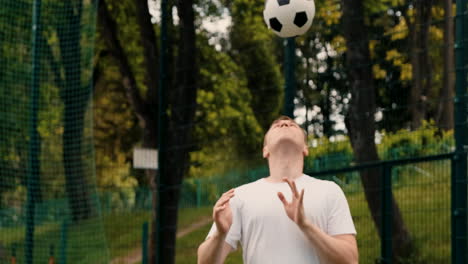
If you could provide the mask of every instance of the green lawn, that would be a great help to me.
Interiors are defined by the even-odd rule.
[[[67,230],[67,263],[91,263],[95,264],[102,263],[108,263],[109,260],[128,254],[136,249],[141,248],[142,238],[142,229],[143,223],[150,220],[150,214],[147,210],[146,211],[133,212],[115,213],[104,216],[102,224],[94,219],[74,226],[69,226]],[[61,225],[57,223],[51,224],[43,224],[36,227],[35,234],[34,263],[45,263],[50,255],[49,253],[52,245],[55,258],[59,259],[60,254],[61,236]],[[12,245],[16,245],[16,254],[18,263],[24,263],[24,243],[25,231],[24,227],[16,227],[14,228],[2,228],[0,236],[0,247],[6,250],[7,257],[3,256],[0,249],[0,263],[4,263],[10,257]],[[197,209],[193,208],[181,209],[179,214],[178,230],[183,229],[195,222],[210,216],[212,208],[205,207]]]
[[[394,194],[402,213],[405,223],[413,238],[417,247],[417,255],[410,263],[450,263],[450,257],[450,166],[449,162],[438,162],[434,163],[425,163],[399,168],[398,182],[394,186]],[[357,239],[360,257],[360,263],[375,263],[380,255],[380,241],[374,224],[372,220],[362,191],[346,193],[358,234]],[[196,263],[196,251],[199,245],[205,238],[210,226],[207,226],[178,240],[176,262],[178,264]],[[241,252],[238,251],[231,255],[226,263],[242,263]],[[429,173],[423,175],[414,172],[421,170]]]
[[[450,167],[450,162],[436,162],[434,163],[423,163],[399,168],[400,171],[398,181],[393,187],[394,195],[402,214],[406,226],[411,234],[417,248],[417,255],[410,263],[446,263],[450,262]],[[347,194],[348,200],[358,234],[357,238],[360,256],[360,263],[374,263],[380,254],[380,243],[375,226],[371,218],[363,192]],[[428,174],[415,173],[422,170]]]
[[[141,248],[142,230],[143,223],[150,220],[150,214],[147,210],[142,212],[122,213],[111,215],[107,215],[104,219],[107,240],[109,246],[111,259],[125,255],[131,252],[137,248]],[[191,208],[181,209],[179,213],[178,230],[183,229],[193,223],[210,216],[212,208],[210,207],[206,207],[202,208]]]
[[[401,211],[407,228],[410,232],[417,247],[417,255],[410,263],[450,263],[450,162],[436,162],[434,163],[425,163],[398,168],[398,174],[397,181],[394,185],[394,194]],[[107,263],[106,260],[127,255],[131,252],[141,248],[142,224],[150,219],[150,215],[147,211],[137,212],[117,213],[105,216],[102,224],[95,220],[68,227],[67,258],[67,263]],[[375,226],[372,220],[362,191],[358,182],[356,186],[349,186],[344,188],[352,213],[358,234],[357,238],[360,256],[360,263],[374,263],[380,255],[380,243]],[[43,263],[48,259],[50,246],[54,245],[54,254],[58,259],[60,251],[61,229],[61,224],[44,224],[36,228],[35,263]],[[211,225],[211,223],[177,240],[176,264],[196,263],[196,252],[199,245],[205,238]],[[19,263],[23,263],[24,233],[24,228],[2,228],[0,246],[9,252],[13,243],[17,244],[17,254]],[[195,222],[211,216],[212,207],[205,207],[197,209],[181,209],[179,215],[178,230],[183,229]],[[226,263],[242,263],[241,250],[230,255]],[[0,253],[0,263],[4,260]]]
[[[176,260],[176,264],[181,264],[196,263],[196,253],[199,245],[205,238],[212,224],[209,224],[204,227],[193,232],[184,237],[177,240]],[[225,263],[233,264],[242,263],[242,255],[241,250],[238,250],[230,255]]]

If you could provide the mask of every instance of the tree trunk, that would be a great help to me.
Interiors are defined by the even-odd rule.
[[[81,60],[81,52],[80,39],[81,29],[80,25],[82,10],[82,1],[65,1],[65,7],[70,13],[63,25],[58,25],[57,33],[59,40],[61,59],[64,72],[64,81],[62,82],[61,95],[64,105],[64,113],[63,152],[63,159],[66,183],[66,189],[69,199],[70,208],[73,221],[77,221],[88,219],[92,214],[92,207],[89,195],[89,188],[82,158],[84,149],[82,144],[84,131],[85,111],[91,96],[91,91],[88,86],[82,86],[80,78],[76,76],[76,68]]]
[[[135,77],[127,57],[118,38],[117,25],[109,12],[105,0],[100,0],[98,12],[100,31],[112,56],[117,60],[123,84],[127,97],[139,120],[139,124],[142,128],[143,132],[143,147],[153,149],[157,148],[157,143],[158,123],[156,111],[158,107],[157,98],[157,81],[152,74],[156,73],[151,65],[158,65],[157,40],[155,34],[152,34],[153,27],[150,21],[149,16],[147,1],[135,1],[138,16],[142,16],[138,20],[139,27],[142,28],[141,41],[144,49],[149,49],[149,51],[145,51],[145,65],[147,72],[145,76],[146,84],[149,86],[147,94],[149,98],[143,99],[138,89]],[[149,183],[152,195],[152,208],[151,225],[149,237],[149,242],[148,259],[150,263],[155,263],[155,239],[157,230],[156,226],[157,196],[156,173],[152,170],[145,170],[145,174]]]
[[[174,263],[177,219],[179,195],[183,177],[187,171],[189,145],[191,137],[191,129],[194,117],[196,102],[196,81],[198,74],[196,63],[195,28],[193,4],[193,0],[179,0],[177,5],[180,29],[179,54],[177,66],[177,81],[173,81],[172,64],[168,66],[169,77],[167,82],[173,90],[169,91],[168,95],[171,114],[168,121],[169,130],[167,141],[168,149],[164,164],[168,170],[168,175],[161,175],[164,186],[160,186],[160,204],[164,213],[157,218],[161,223],[162,240],[164,244],[158,245],[161,263]],[[149,16],[147,1],[135,1],[138,15],[138,22],[141,32],[141,40],[145,55],[146,83],[149,87],[145,99],[142,98],[136,84],[136,80],[127,57],[118,39],[117,26],[106,6],[105,0],[101,0],[99,7],[99,17],[100,29],[113,56],[117,59],[127,96],[138,118],[143,129],[143,147],[157,148],[157,133],[158,129],[156,108],[158,110],[156,91],[156,80],[153,75],[155,71],[153,66],[158,64],[157,42]],[[154,239],[157,231],[156,224],[157,197],[156,174],[152,171],[145,171],[149,181],[153,196],[149,259],[150,264],[155,262]],[[170,46],[169,48],[169,61],[173,60]]]
[[[454,81],[455,77],[454,68],[454,27],[452,13],[452,0],[444,0],[445,19],[444,28],[443,67],[443,85],[440,94],[440,99],[438,112],[436,120],[439,128],[445,130],[450,130],[454,128],[454,110],[453,106],[454,88]]]
[[[360,163],[370,162],[379,160],[374,139],[375,132],[374,115],[376,109],[375,96],[375,90],[373,82],[369,49],[369,42],[366,30],[355,30],[358,29],[365,29],[363,6],[362,0],[342,0],[344,35],[347,43],[346,62],[348,73],[348,78],[352,97],[348,113],[345,120],[356,161]],[[360,174],[367,202],[373,219],[380,236],[382,232],[381,219],[382,212],[381,193],[381,175],[379,169],[369,169],[360,172]],[[395,260],[408,258],[414,251],[414,245],[409,233],[404,224],[400,211],[396,202],[392,195],[392,201],[393,217],[392,221],[393,227],[393,253]]]
[[[194,2],[193,0],[177,0],[176,5],[178,11],[180,26],[180,36],[178,58],[176,68],[177,83],[169,93],[169,103],[171,115],[168,118],[168,123],[167,154],[165,158],[166,169],[163,181],[166,187],[161,188],[160,197],[160,205],[165,213],[160,216],[161,226],[161,237],[165,245],[159,245],[161,263],[169,264],[173,264],[175,260],[176,229],[177,223],[179,196],[183,178],[188,169],[189,154],[193,123],[196,106],[197,83],[198,69],[196,63],[196,44]]]
[[[409,109],[411,116],[411,128],[415,129],[419,128],[426,117],[427,109],[428,105],[427,100],[427,96],[432,84],[432,72],[428,46],[429,40],[429,30],[432,18],[431,14],[432,0],[414,0],[414,21],[412,22],[410,17],[406,14],[405,19],[409,29],[410,35],[410,42],[412,73],[412,84],[409,101]]]

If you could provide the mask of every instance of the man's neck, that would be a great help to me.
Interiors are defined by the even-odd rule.
[[[288,153],[278,153],[275,155],[271,155],[268,159],[270,175],[267,179],[267,181],[274,182],[281,182],[283,178],[287,178],[293,180],[297,179],[303,175],[303,168],[304,158],[302,153],[294,153],[296,154]]]

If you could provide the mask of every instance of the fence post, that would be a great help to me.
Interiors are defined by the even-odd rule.
[[[53,244],[51,244],[49,248],[49,257],[48,264],[55,264],[55,255],[54,257],[55,253],[55,248]]]
[[[455,153],[455,154],[451,162],[452,171],[451,184],[451,232],[452,254],[452,263],[457,264],[465,264],[467,259],[466,254],[467,229],[466,204],[466,173],[466,163],[467,155],[463,151],[462,153]],[[461,174],[464,170],[465,174]]]
[[[152,251],[155,251],[155,256],[153,264],[159,264],[163,263],[162,253],[164,249],[163,236],[162,231],[167,223],[163,222],[165,218],[166,213],[164,209],[164,205],[160,203],[161,197],[163,197],[162,193],[167,191],[166,181],[166,171],[165,160],[167,153],[167,121],[168,123],[167,115],[168,103],[166,99],[167,93],[168,76],[166,68],[168,64],[168,41],[170,36],[168,33],[168,20],[170,13],[168,0],[160,0],[160,15],[161,19],[160,26],[160,48],[159,65],[160,63],[158,98],[158,135],[158,170],[156,175],[157,191],[156,195],[157,195],[156,215],[158,216],[156,220],[156,231],[151,232],[155,234]]]
[[[467,113],[466,108],[467,86],[467,59],[468,54],[465,51],[466,42],[468,30],[467,19],[467,0],[456,0],[456,15],[455,19],[456,39],[454,49],[455,49],[456,69],[456,94],[454,102],[454,129],[456,148],[452,163],[452,172],[451,219],[451,227],[452,259],[452,263],[456,264],[467,263],[467,217],[466,213],[467,205],[467,188],[466,184],[467,170],[466,138],[467,126]]]
[[[382,220],[381,249],[381,255],[382,263],[392,263],[392,222],[393,218],[392,203],[392,166],[388,164],[384,164],[383,169],[382,190],[382,215],[381,222]]]
[[[142,264],[148,264],[148,232],[149,234],[148,222],[144,222],[142,228]]]
[[[296,46],[295,43],[295,39],[296,38],[292,37],[285,40],[285,59],[284,63],[285,83],[285,97],[283,114],[291,118],[294,118],[294,99],[296,87],[295,72],[295,55],[296,57],[295,50]]]
[[[27,171],[27,191],[26,214],[25,247],[25,264],[32,264],[34,260],[33,254],[34,252],[34,242],[35,228],[36,204],[37,196],[39,195],[40,165],[39,157],[40,153],[40,136],[37,129],[38,123],[38,118],[40,87],[40,51],[39,53],[40,43],[41,25],[40,21],[41,17],[41,0],[34,0],[33,5],[32,24],[31,63],[32,61],[30,92],[31,99],[29,109],[30,109],[29,142]]]
[[[201,184],[200,179],[197,179],[195,180],[197,188],[196,195],[196,204],[197,208],[200,208],[201,206]]]
[[[16,264],[17,263],[16,258],[16,243],[13,243],[11,247],[11,259],[10,263],[12,264]]]
[[[67,238],[68,224],[67,220],[64,220],[62,223],[61,233],[60,252],[60,256],[59,263],[62,264],[66,264],[66,256],[67,242]]]

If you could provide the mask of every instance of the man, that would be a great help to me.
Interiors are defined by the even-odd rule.
[[[304,156],[309,154],[304,132],[291,118],[282,116],[273,122],[264,139],[263,155],[268,161],[270,176],[242,186],[224,193],[213,208],[214,223],[206,239],[198,248],[198,264],[223,263],[229,253],[237,249],[238,242],[242,244],[244,264],[297,264],[330,263],[358,263],[358,252],[355,237],[356,233],[347,202],[342,190],[333,182],[316,179],[303,174]]]

